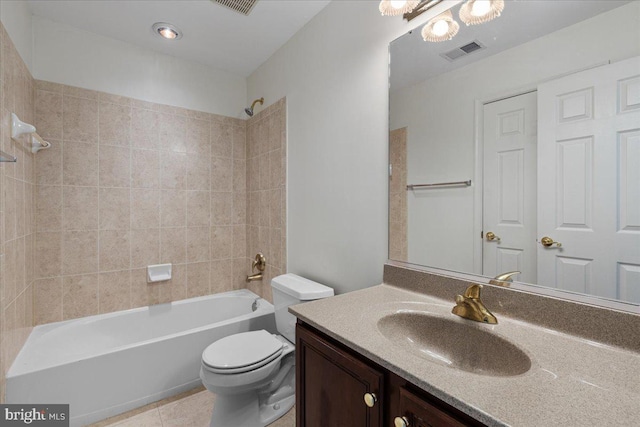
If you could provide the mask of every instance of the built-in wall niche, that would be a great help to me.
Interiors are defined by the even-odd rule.
[[[551,1],[506,2],[501,18],[479,26],[462,26],[455,39],[439,43],[424,43],[417,29],[390,43],[390,107],[390,259],[455,272],[490,277],[517,270],[514,286],[575,298],[595,297],[597,302],[640,312],[640,135],[640,101],[637,94],[640,89],[640,3],[630,1],[555,2]],[[448,53],[472,42],[483,47],[453,59]]]

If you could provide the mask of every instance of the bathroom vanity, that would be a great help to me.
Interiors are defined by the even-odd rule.
[[[462,294],[470,282],[386,264],[384,284],[320,301],[291,307],[290,311],[298,317],[296,344],[297,350],[297,425],[309,427],[330,425],[361,426],[426,426],[487,425],[491,426],[588,425],[634,425],[640,417],[640,383],[640,315],[492,286],[484,286],[481,297],[498,320],[498,324],[490,325],[463,319],[451,313],[457,294]]]
[[[371,427],[395,425],[399,427],[408,426],[454,427],[461,426],[480,426],[485,425],[464,414],[381,366],[358,353],[353,351],[314,328],[300,321],[296,328],[297,368],[297,426],[361,426]]]

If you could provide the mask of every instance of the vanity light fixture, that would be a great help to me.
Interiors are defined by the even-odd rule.
[[[382,0],[379,5],[379,10],[383,16],[392,16],[401,15],[407,13],[409,13],[421,2],[417,0]]]
[[[451,11],[447,10],[429,21],[423,28],[421,34],[425,41],[436,42],[451,40],[459,31],[459,25],[453,18]]]
[[[467,25],[474,25],[487,22],[499,17],[504,8],[504,0],[469,0],[461,6],[459,13],[460,19]]]
[[[175,26],[169,23],[162,22],[158,22],[152,25],[153,32],[166,39],[171,40],[176,40],[182,38],[182,31]]]
[[[504,9],[504,0],[467,0],[461,7],[459,11],[459,17],[467,26],[479,24],[487,22],[499,17]],[[446,0],[423,0],[419,1],[401,0],[382,0],[379,5],[379,9],[383,16],[391,16],[403,14],[405,20],[410,21],[431,9]],[[421,34],[425,41],[436,42],[451,40],[459,31],[459,24],[453,18],[451,11],[447,10],[429,21],[423,28]]]

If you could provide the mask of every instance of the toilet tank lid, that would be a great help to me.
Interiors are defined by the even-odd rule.
[[[302,301],[319,299],[329,297],[334,295],[334,291],[332,288],[294,274],[290,273],[278,276],[272,279],[272,287],[293,297]]]

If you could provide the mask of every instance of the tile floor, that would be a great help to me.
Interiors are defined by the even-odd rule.
[[[195,427],[208,427],[215,398],[213,394],[201,387],[200,387],[142,407],[91,425],[90,427]],[[286,415],[275,422],[269,427],[295,427],[295,408],[292,408]],[[233,427],[231,426],[219,426],[223,427]]]

